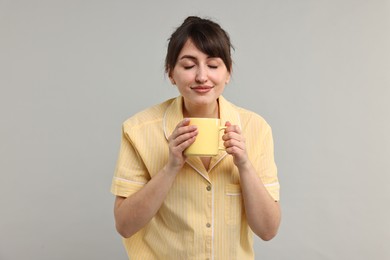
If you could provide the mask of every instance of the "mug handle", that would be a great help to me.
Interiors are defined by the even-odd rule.
[[[224,130],[228,127],[224,126],[220,126],[219,129],[219,131]],[[218,150],[226,151],[225,150],[227,149],[224,147],[219,147]]]

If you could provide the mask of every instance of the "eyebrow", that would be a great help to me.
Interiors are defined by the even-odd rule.
[[[190,55],[185,55],[181,57],[180,56],[180,60],[187,59],[196,60],[198,59],[194,56]],[[207,59],[216,59],[220,57],[215,57],[207,56]]]
[[[191,55],[185,55],[181,57],[180,60],[187,59],[196,60],[196,57]]]

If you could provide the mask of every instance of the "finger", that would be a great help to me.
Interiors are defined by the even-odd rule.
[[[228,121],[226,121],[225,124],[225,129],[224,133],[226,134],[228,131],[228,129],[231,125],[232,124]]]
[[[225,131],[226,133],[233,132],[238,133],[236,134],[241,134],[241,130],[239,126],[235,125],[231,125],[227,127]]]
[[[238,132],[236,133],[241,134],[241,130],[239,126],[237,125],[233,125],[229,122],[231,121],[227,121],[225,122],[226,130],[225,128],[225,133],[230,132]]]
[[[190,121],[188,118],[186,118],[184,119],[177,124],[172,134],[176,132],[181,128],[189,125]]]
[[[196,137],[196,136],[196,135],[189,138],[182,141],[181,143],[177,144],[176,148],[182,152],[187,148],[195,141]]]
[[[231,139],[237,140],[237,141],[241,142],[245,142],[245,138],[242,135],[235,132],[229,132],[225,133],[222,137],[222,140],[227,141]]]
[[[228,148],[232,148],[235,147],[241,150],[245,150],[245,143],[243,142],[238,141],[234,139],[229,139],[229,140],[224,142],[224,146],[228,149]]]
[[[179,136],[183,134],[189,132],[194,131],[198,128],[195,126],[189,126],[190,120],[187,118],[178,123],[175,129],[172,133],[171,135],[171,139],[175,139]]]
[[[244,150],[243,150],[239,148],[234,146],[235,147],[232,147],[226,148],[226,152],[231,155],[236,156],[243,154],[244,154]]]
[[[195,138],[198,133],[199,132],[195,129],[194,131],[186,132],[177,136],[177,137],[172,140],[174,146],[178,146],[190,139]]]
[[[175,139],[179,137],[188,133],[192,133],[197,131],[197,127],[193,125],[189,126],[183,126],[175,130],[172,134],[174,138]]]
[[[179,123],[176,128],[183,126],[189,125],[190,121],[190,119],[189,118],[185,118],[180,122]]]

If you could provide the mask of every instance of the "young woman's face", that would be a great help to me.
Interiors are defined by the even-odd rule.
[[[183,97],[186,105],[200,106],[215,105],[216,101],[223,91],[225,86],[230,81],[230,74],[221,58],[214,57],[210,57],[206,54],[200,51],[193,43],[189,38],[183,47],[178,57],[175,68],[168,74],[173,84],[176,84],[180,93]]]

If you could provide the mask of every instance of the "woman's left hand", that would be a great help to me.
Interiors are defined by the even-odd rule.
[[[238,167],[243,166],[248,162],[248,158],[246,150],[245,138],[243,136],[241,130],[238,125],[232,125],[229,121],[225,123],[226,128],[225,132],[222,138],[223,139],[225,148],[227,153],[232,155],[234,164]]]

